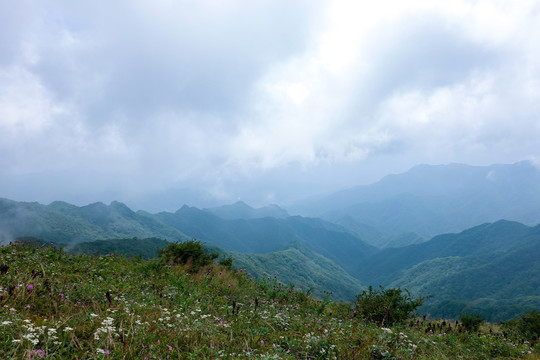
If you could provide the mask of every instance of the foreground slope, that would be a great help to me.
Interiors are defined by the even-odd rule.
[[[454,327],[451,331],[434,333],[423,323],[416,327],[400,326],[382,328],[357,317],[351,304],[320,301],[281,285],[277,279],[255,281],[243,270],[233,271],[213,265],[191,274],[185,266],[156,261],[151,262],[114,256],[69,255],[51,247],[42,249],[13,245],[0,248],[0,358],[13,359],[142,359],[146,358],[209,359],[384,359],[468,359],[519,358],[538,359],[540,348],[529,342],[523,343],[517,338],[506,338],[497,327],[486,327],[472,334],[459,332]]]

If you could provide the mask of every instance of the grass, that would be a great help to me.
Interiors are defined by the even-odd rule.
[[[483,324],[477,333],[450,331],[426,331],[428,325],[422,321],[386,328],[379,327],[357,317],[352,304],[312,298],[309,294],[289,288],[271,274],[256,280],[244,269],[230,270],[214,263],[193,274],[186,267],[153,260],[148,261],[112,255],[102,256],[72,255],[52,247],[36,247],[14,244],[0,248],[0,358],[14,359],[326,359],[540,359],[540,345],[504,337],[497,325]]]

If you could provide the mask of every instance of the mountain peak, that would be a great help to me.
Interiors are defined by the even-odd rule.
[[[285,210],[274,204],[265,206],[260,208],[254,208],[242,201],[237,201],[236,203],[213,208],[208,208],[203,210],[227,220],[244,219],[251,219],[268,217],[279,218],[285,218],[289,216]]]

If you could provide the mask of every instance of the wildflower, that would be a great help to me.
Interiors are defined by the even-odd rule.
[[[171,345],[167,345],[167,346],[169,350],[170,351],[174,350],[173,349]]]
[[[67,326],[64,328],[64,332],[75,330],[72,328]]]
[[[35,287],[32,285],[28,285],[27,288],[27,290],[31,290]]]
[[[392,334],[392,330],[388,328],[381,328],[381,330],[382,330],[389,334]]]

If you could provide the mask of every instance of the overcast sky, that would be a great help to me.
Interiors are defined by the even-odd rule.
[[[0,0],[0,197],[46,203],[58,199],[78,204],[118,199],[133,206],[172,210],[186,203],[200,207],[242,199],[258,207],[267,203],[286,203],[292,199],[374,181],[389,173],[400,173],[419,163],[440,164],[455,162],[482,165],[540,159],[540,1],[514,0],[469,1],[465,0],[292,1],[264,0],[140,0],[96,1]]]

